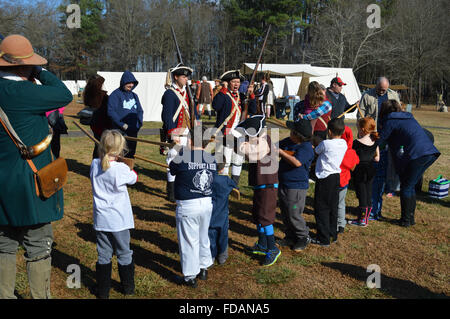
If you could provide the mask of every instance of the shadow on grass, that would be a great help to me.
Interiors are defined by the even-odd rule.
[[[163,213],[161,211],[155,210],[145,210],[138,206],[133,206],[132,208],[134,216],[140,220],[144,221],[155,222],[159,222],[164,223],[174,228],[176,227],[176,222],[174,217]]]
[[[90,178],[90,166],[80,162],[74,159],[66,159],[68,170],[83,176]]]
[[[167,172],[162,170],[163,169],[150,169],[139,165],[139,162],[137,162],[138,165],[137,170],[136,170],[138,174],[143,174],[154,180],[165,181],[167,180]]]
[[[381,274],[381,286],[380,290],[390,295],[395,298],[404,299],[431,298],[450,298],[442,293],[439,294],[431,291],[408,280],[398,279]],[[348,275],[365,283],[370,274],[362,267],[349,264],[333,262],[322,262],[321,264],[325,266],[339,271],[344,275]]]
[[[181,272],[181,267],[178,261],[168,257],[148,250],[134,244],[130,244],[130,249],[133,250],[133,258],[135,265],[143,267],[153,271],[169,282],[175,282],[176,273],[171,270],[170,268],[174,269],[179,272]],[[95,232],[91,224],[83,223],[77,223],[75,226],[79,229],[78,236],[84,240],[96,243]],[[143,234],[138,232],[138,240],[143,236],[151,242],[158,242],[158,237],[150,239],[151,234]],[[129,233],[133,236],[134,232],[133,230]],[[173,241],[171,244],[171,248],[173,251]],[[160,245],[167,242],[159,242]],[[117,290],[120,291],[119,284]]]
[[[80,260],[56,249],[52,249],[52,254],[51,252],[52,260],[52,266],[56,267],[63,271],[63,272],[67,272],[67,267],[72,264],[78,265],[80,267],[81,277],[81,282],[84,286],[88,288],[89,292],[94,295],[96,294],[96,273],[92,270],[81,263]],[[120,283],[112,279],[111,280],[111,288],[117,291],[117,292],[121,292]],[[92,231],[92,225],[86,224],[91,229]]]
[[[419,192],[421,193],[416,193],[416,201],[420,201],[422,202],[431,204],[436,205],[440,205],[446,207],[450,207],[450,201],[446,201],[437,199],[430,198],[426,192]]]

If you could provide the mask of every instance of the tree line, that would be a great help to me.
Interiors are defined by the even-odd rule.
[[[377,76],[386,76],[395,84],[404,84],[410,88],[406,97],[419,108],[424,98],[433,104],[439,92],[447,98],[448,92],[450,62],[448,57],[450,29],[446,15],[450,10],[450,1],[444,0],[185,0],[41,0],[25,4],[11,0],[3,0],[0,4],[0,33],[4,35],[15,33],[23,34],[29,38],[37,51],[49,60],[49,69],[54,72],[62,79],[85,79],[98,71],[109,71],[164,72],[177,63],[176,52],[169,26],[175,29],[184,62],[195,69],[194,78],[199,80],[204,74],[211,80],[227,70],[241,67],[244,62],[256,62],[268,25],[272,26],[262,63],[306,63],[318,66],[352,68],[359,83],[373,84]],[[82,22],[79,28],[68,28],[66,21],[71,14],[65,11],[69,4],[79,4]],[[373,3],[379,5],[380,11],[380,28],[368,28],[367,21],[371,14],[366,8]]]

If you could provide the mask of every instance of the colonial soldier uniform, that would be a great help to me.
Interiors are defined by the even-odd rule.
[[[241,134],[235,134],[235,128],[240,123],[246,99],[245,95],[237,91],[231,91],[228,87],[223,87],[218,94],[214,97],[212,105],[217,114],[217,118],[215,126],[217,128],[217,132],[221,132],[223,136],[223,143],[218,148],[218,153],[222,153],[226,161],[223,174],[228,176],[230,164],[232,166],[231,177],[238,186],[240,176],[242,169],[243,156],[234,152],[232,143],[235,139],[231,136],[237,137]],[[221,81],[231,82],[234,79],[246,80],[241,74],[239,70],[233,70],[224,73],[220,78]],[[256,108],[256,105],[253,93],[248,102],[249,113],[253,112]]]
[[[179,63],[176,67],[169,70],[168,78],[170,78],[166,84],[166,90],[162,98],[162,105],[163,105],[161,117],[163,122],[163,133],[166,137],[166,141],[177,143],[174,147],[168,150],[166,161],[168,166],[178,153],[179,147],[186,146],[187,138],[191,124],[190,103],[186,89],[186,87],[181,88],[174,82],[173,77],[181,75],[190,76],[194,70]],[[168,199],[174,202],[174,185],[175,177],[171,174],[169,169],[167,169],[167,185]]]

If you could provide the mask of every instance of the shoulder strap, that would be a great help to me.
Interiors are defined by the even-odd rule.
[[[26,146],[19,137],[15,131],[10,123],[8,118],[1,107],[0,108],[0,120],[5,130],[18,148],[21,152],[21,154],[25,148],[26,151]]]
[[[20,139],[17,134],[12,127],[7,116],[4,112],[0,106],[0,121],[2,125],[7,133],[19,150],[22,155],[27,154],[28,152],[26,145]],[[33,171],[35,173],[37,173],[37,170],[34,164],[31,160],[26,158],[26,160]]]

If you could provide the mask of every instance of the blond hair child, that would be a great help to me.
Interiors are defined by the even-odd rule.
[[[111,273],[112,265],[111,260],[114,253],[117,257],[119,274],[124,294],[134,294],[134,264],[132,258],[133,253],[130,249],[130,229],[134,228],[134,222],[131,204],[126,186],[137,182],[137,173],[124,163],[120,162],[126,150],[126,140],[118,130],[107,130],[102,133],[99,148],[99,158],[93,159],[90,170],[90,176],[93,193],[93,216],[96,235],[98,258],[96,265],[96,273],[98,288],[97,294],[99,298],[108,299],[111,282]]]

